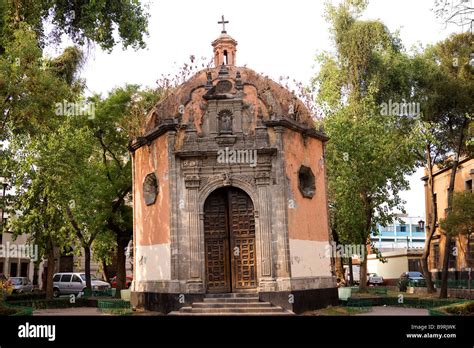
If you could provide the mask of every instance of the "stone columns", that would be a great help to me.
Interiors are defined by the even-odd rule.
[[[284,281],[290,277],[289,244],[287,214],[287,188],[285,167],[283,141],[284,128],[280,126],[275,126],[274,130],[276,134],[276,144],[278,150],[276,168],[277,188],[275,214],[274,216],[276,221],[275,236],[274,242],[276,243],[277,251],[277,258],[276,277],[283,281]]]
[[[179,245],[178,238],[177,199],[178,201],[177,192],[177,176],[176,159],[172,150],[174,146],[176,135],[176,131],[170,131],[168,134],[168,152],[169,174],[170,198],[170,220],[171,264],[171,280],[179,280]]]
[[[188,224],[189,252],[190,272],[188,282],[188,292],[204,292],[201,268],[203,261],[201,257],[202,239],[200,231],[199,200],[198,192],[200,184],[200,177],[196,174],[191,175],[186,175],[185,180],[185,185],[187,190],[186,201],[187,199]]]
[[[272,204],[271,193],[269,192],[270,176],[269,172],[260,172],[256,174],[257,193],[258,197],[259,213],[258,219],[259,227],[259,235],[256,237],[260,244],[259,253],[259,264],[260,272],[259,286],[262,291],[273,291],[275,288],[273,273],[272,233]]]

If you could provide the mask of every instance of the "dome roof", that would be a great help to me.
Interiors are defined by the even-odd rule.
[[[180,120],[184,109],[188,109],[188,104],[196,103],[203,104],[207,103],[206,97],[212,88],[215,88],[218,82],[224,80],[229,81],[233,93],[231,98],[241,98],[244,103],[253,105],[258,112],[262,114],[264,119],[269,119],[273,117],[291,117],[296,121],[304,126],[314,128],[314,123],[310,111],[293,93],[269,78],[261,75],[252,70],[245,67],[238,67],[229,65],[209,69],[201,70],[188,80],[173,90],[151,110],[147,117],[145,132],[151,131],[165,119],[173,118]],[[187,120],[186,111],[183,116]],[[200,116],[193,114],[195,119]]]

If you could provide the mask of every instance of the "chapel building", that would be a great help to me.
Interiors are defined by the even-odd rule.
[[[131,145],[133,162],[134,256],[134,279],[132,287],[132,302],[134,306],[168,313],[193,304],[212,294],[249,294],[296,313],[337,303],[337,291],[335,279],[331,272],[331,259],[327,251],[329,242],[328,207],[324,152],[327,135],[315,128],[312,116],[303,103],[281,85],[245,67],[237,67],[237,43],[225,30],[212,43],[215,67],[200,71],[158,103],[148,114],[144,131]]]

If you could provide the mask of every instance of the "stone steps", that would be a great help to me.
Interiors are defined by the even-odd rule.
[[[169,315],[176,316],[220,316],[218,317],[225,316],[279,316],[292,316],[295,314],[294,313],[287,311],[288,312],[270,313],[251,312],[243,313],[239,313],[235,312],[229,313],[221,313],[223,312],[215,313],[187,313],[176,311],[174,312],[170,312]]]
[[[205,316],[214,316],[218,315],[233,316],[244,316],[289,315],[293,315],[295,314],[278,306],[274,306],[269,302],[264,302],[259,300],[255,293],[229,293],[227,294],[207,294],[202,302],[194,302],[191,306],[179,308],[181,310],[168,313],[171,315],[185,316],[187,315],[196,316],[200,315]]]
[[[235,307],[229,308],[225,307],[217,308],[198,308],[193,305],[192,307],[182,307],[179,312],[192,313],[246,313],[253,312],[266,313],[281,312],[283,308],[279,307]]]
[[[250,293],[222,293],[210,294],[206,294],[206,297],[204,298],[258,298],[258,295],[254,292]]]
[[[204,298],[203,302],[208,303],[244,303],[259,302],[259,298],[257,297],[250,297],[246,298]]]
[[[272,307],[271,303],[267,302],[239,302],[235,303],[231,302],[222,302],[215,303],[202,302],[198,303],[194,303],[192,304],[192,308],[250,308],[259,308]]]

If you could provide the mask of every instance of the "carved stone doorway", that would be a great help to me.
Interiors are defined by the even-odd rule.
[[[233,187],[219,188],[211,193],[206,200],[204,206],[204,231],[207,292],[212,293],[238,292],[251,290],[257,288],[256,259],[255,226],[254,207],[251,199],[243,190]]]

